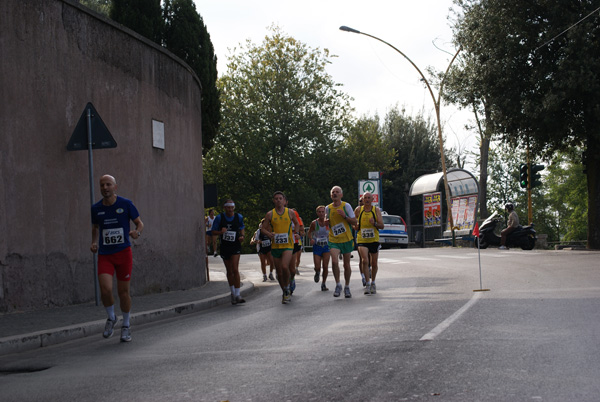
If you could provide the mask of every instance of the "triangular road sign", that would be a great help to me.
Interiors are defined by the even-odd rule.
[[[92,149],[113,148],[117,147],[117,144],[103,121],[91,102],[86,105],[86,106],[67,145],[67,151],[88,150],[88,129],[87,125],[88,117],[88,109],[91,113],[91,120]]]

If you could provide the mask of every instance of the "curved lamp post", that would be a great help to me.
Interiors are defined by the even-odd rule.
[[[455,230],[451,208],[450,195],[446,170],[445,157],[444,153],[442,132],[440,116],[440,100],[444,82],[447,74],[451,66],[458,55],[462,48],[458,50],[450,62],[441,81],[437,100],[430,85],[428,80],[414,62],[401,51],[389,43],[377,37],[346,26],[341,26],[339,29],[343,31],[364,35],[377,40],[389,46],[404,57],[417,70],[428,89],[433,101],[435,108],[437,123],[443,174],[446,197],[447,208],[450,226],[452,234],[452,245],[455,246]]]

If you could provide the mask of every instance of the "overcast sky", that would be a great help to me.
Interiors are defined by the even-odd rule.
[[[366,36],[340,31],[338,27],[345,25],[385,40],[406,54],[429,79],[426,69],[431,66],[439,70],[445,70],[456,50],[451,43],[452,34],[448,19],[453,0],[374,0],[368,1],[346,0],[306,0],[302,1],[268,0],[194,0],[198,11],[204,19],[218,58],[219,75],[225,73],[228,56],[235,47],[249,39],[256,44],[261,44],[271,25],[276,24],[287,34],[313,48],[327,48],[332,54],[337,56],[327,70],[335,82],[343,84],[344,91],[352,97],[357,116],[378,114],[382,119],[389,108],[396,104],[406,109],[409,114],[414,115],[424,110],[426,116],[435,117],[432,98],[425,86],[421,83],[419,73],[409,62],[387,45]],[[441,112],[444,132],[448,146],[472,150],[476,147],[476,137],[462,127],[471,117],[470,112],[458,111],[452,107],[442,107]]]

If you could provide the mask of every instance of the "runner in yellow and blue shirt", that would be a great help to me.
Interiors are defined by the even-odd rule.
[[[333,272],[336,283],[336,287],[334,293],[334,297],[339,297],[341,293],[342,287],[340,279],[340,273],[338,257],[342,254],[343,260],[345,285],[344,290],[345,298],[351,298],[350,285],[351,272],[350,259],[353,248],[353,237],[351,225],[357,224],[353,209],[349,203],[342,201],[343,192],[340,186],[334,186],[331,190],[331,198],[333,202],[326,207],[326,223],[329,227],[329,246],[331,255]]]
[[[286,198],[283,192],[277,190],[273,195],[273,201],[276,207],[266,213],[263,224],[260,231],[271,239],[271,253],[273,257],[279,283],[283,291],[282,302],[284,305],[291,300],[290,283],[290,272],[289,267],[295,240],[298,236],[299,224],[295,214],[285,206]],[[294,223],[294,229],[291,228]]]

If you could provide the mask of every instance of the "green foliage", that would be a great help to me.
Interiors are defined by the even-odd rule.
[[[544,181],[548,188],[547,199],[548,197],[550,207],[556,212],[560,219],[557,231],[560,236],[560,240],[568,241],[583,240],[587,238],[587,209],[586,195],[587,191],[586,182],[586,177],[582,171],[582,167],[577,157],[578,152],[561,152],[556,155],[553,161],[548,167],[549,172]]]
[[[79,3],[109,18],[110,11],[112,4],[112,0],[79,0]]]
[[[408,203],[408,192],[412,183],[419,177],[423,175],[442,171],[439,143],[436,124],[426,119],[421,115],[415,117],[407,116],[404,110],[400,111],[397,106],[390,109],[386,116],[382,129],[386,144],[395,151],[395,167],[384,175],[384,187],[383,194],[384,208],[388,213],[401,215],[413,223],[417,223],[422,216],[422,205],[418,202],[413,202],[409,217],[406,210]],[[446,159],[447,169],[451,166],[450,160]],[[446,150],[445,154],[449,156]]]
[[[161,43],[164,26],[161,7],[160,0],[112,0],[112,7],[110,10],[110,18],[117,22],[122,24],[143,36],[157,43]]]
[[[315,215],[314,209],[317,205],[330,203],[329,191],[333,185],[340,185],[344,190],[344,198],[355,206],[356,188],[358,169],[352,163],[362,164],[364,170],[388,166],[381,154],[375,161],[355,161],[348,159],[360,155],[363,149],[353,150],[345,149],[351,144],[357,144],[362,136],[373,141],[366,145],[378,152],[385,149],[377,139],[368,119],[363,119],[359,126],[353,127],[348,96],[342,92],[326,71],[332,57],[327,50],[314,49],[284,34],[278,27],[272,27],[260,46],[249,41],[230,57],[227,71],[218,82],[222,97],[222,125],[214,145],[205,158],[205,181],[218,183],[220,198],[231,197],[236,201],[238,211],[246,216],[252,228],[273,205],[271,196],[274,191],[281,190],[288,196],[291,207],[296,207],[307,224]]]
[[[472,89],[486,104],[494,131],[502,135],[504,140],[514,145],[528,143],[533,153],[548,158],[554,153],[569,146],[579,146],[588,150],[588,206],[600,205],[600,75],[600,15],[597,11],[597,2],[592,0],[564,1],[541,0],[536,2],[503,0],[455,0],[462,10],[456,25],[455,40],[475,63],[477,78]],[[600,249],[600,209],[588,208],[588,247]]]
[[[577,240],[584,240],[587,235],[586,227],[587,215],[586,190],[586,179],[578,162],[575,151],[560,152],[547,168],[548,173],[543,177],[542,186],[532,189],[533,223],[538,234],[547,234],[549,242]],[[500,214],[504,214],[503,205],[508,201],[513,201],[521,223],[526,226],[528,216],[527,191],[519,186],[519,166],[526,161],[526,153],[521,150],[515,149],[505,143],[494,143],[490,151],[490,181],[488,186],[490,198],[490,212],[496,211]]]
[[[221,117],[220,110],[219,92],[216,85],[217,78],[217,60],[209,34],[201,16],[197,12],[193,0],[166,0],[163,11],[165,26],[163,42],[168,49],[187,63],[198,76],[202,86],[202,142],[204,155],[209,150],[213,143],[218,131]]]

